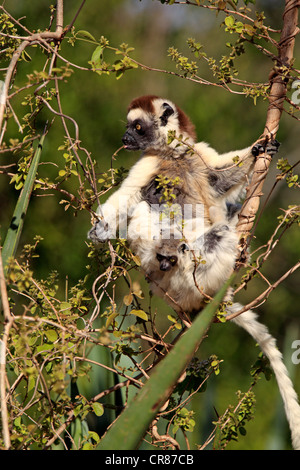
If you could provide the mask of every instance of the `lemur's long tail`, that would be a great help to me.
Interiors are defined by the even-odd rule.
[[[257,316],[253,311],[249,310],[232,319],[233,322],[244,329],[253,337],[269,360],[275,375],[283,401],[287,418],[291,432],[293,448],[296,450],[300,450],[300,407],[296,393],[292,382],[289,377],[288,372],[283,362],[282,354],[281,354],[276,345],[276,341],[270,334],[266,326],[257,321]],[[230,313],[234,313],[242,309],[242,305],[235,303],[226,309]]]

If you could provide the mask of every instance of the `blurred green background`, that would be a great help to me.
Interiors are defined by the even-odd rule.
[[[218,87],[207,87],[163,73],[135,70],[126,72],[121,79],[73,68],[74,72],[66,83],[60,83],[63,112],[75,119],[79,126],[81,143],[99,163],[100,172],[110,169],[112,155],[120,146],[126,120],[126,108],[132,99],[142,94],[157,94],[175,101],[191,118],[196,126],[199,140],[207,141],[221,153],[250,145],[263,131],[268,103],[260,99],[256,106],[242,95],[229,93]],[[105,36],[115,48],[124,42],[135,48],[132,57],[144,64],[157,68],[176,71],[175,66],[167,56],[168,47],[175,46],[184,54],[188,54],[187,38],[192,37],[204,45],[204,52],[219,59],[228,52],[225,43],[234,39],[220,28],[221,16],[203,9],[179,5],[167,6],[156,1],[122,0],[89,0],[84,6],[75,23],[76,30],[87,30],[97,38]],[[59,272],[62,292],[67,278],[70,287],[86,275],[87,255],[86,234],[90,227],[90,216],[88,212],[78,212],[76,216],[59,204],[62,196],[54,191],[51,196],[34,196],[31,201],[20,244],[32,243],[35,234],[44,237],[38,248],[39,258],[35,261],[36,277],[43,278],[53,269]],[[192,405],[199,423],[192,440],[198,443],[206,437],[208,416],[215,418],[212,405],[221,413],[229,403],[236,404],[235,390],[246,391],[250,384],[249,369],[259,353],[251,338],[231,324],[221,325],[215,324],[201,347],[200,356],[204,358],[213,353],[224,359],[219,376],[210,381],[206,394],[198,394]],[[273,377],[269,383],[262,379],[255,389],[257,400],[255,420],[247,426],[247,436],[229,447],[233,449],[262,449],[288,445],[289,435],[275,381]],[[299,275],[295,273],[279,286],[259,310],[261,317],[278,340],[278,345],[285,353],[286,362],[290,363],[292,340],[300,338],[299,315]],[[293,265],[299,257],[299,234],[294,226],[286,233],[262,271],[270,282],[274,282]],[[280,209],[296,202],[296,190],[289,190],[283,180],[273,193],[257,229],[253,247],[257,247],[266,242],[276,227]],[[31,30],[48,28],[50,2],[46,0],[10,0],[5,2],[6,9]],[[64,163],[62,153],[58,148],[64,141],[64,131],[57,117],[46,139],[41,161],[56,163],[42,165],[38,174],[55,178]],[[255,82],[266,82],[273,64],[270,60],[248,45],[247,52],[235,62],[240,72],[239,78]],[[298,159],[299,139],[299,124],[289,116],[283,114],[277,138],[281,142],[280,157],[286,157],[292,165]],[[18,195],[7,175],[0,175],[0,228],[3,241]],[[93,45],[78,42],[73,46],[64,40],[60,55],[81,67],[87,67],[94,49]],[[264,11],[267,17],[266,23],[280,29],[283,1],[257,1],[256,8]],[[45,59],[39,50],[30,48],[31,62],[19,64],[16,84],[20,86],[29,72],[42,69]],[[251,300],[267,286],[257,277],[238,298],[243,303]],[[124,166],[128,168],[136,161],[137,155],[121,151],[114,163],[115,167]],[[65,26],[72,20],[80,4],[80,0],[65,0]],[[266,196],[273,185],[276,169],[274,161],[263,190]],[[300,367],[290,364],[297,391],[300,390]],[[99,377],[95,371],[95,379],[87,387],[86,394],[97,394]],[[6,139],[20,137],[16,123],[11,122]],[[12,103],[17,114],[24,113],[21,95]],[[45,110],[38,118],[37,125],[42,128],[50,113]],[[13,163],[14,155],[1,155],[1,165]],[[210,80],[211,76],[203,61],[200,75]],[[154,304],[164,312],[169,311],[160,300]],[[125,291],[121,285],[118,294],[121,300]],[[294,54],[297,58],[300,45],[299,40]]]

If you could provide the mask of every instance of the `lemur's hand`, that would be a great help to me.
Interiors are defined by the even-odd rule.
[[[278,147],[279,149],[280,143],[275,139],[271,139],[273,140],[266,140],[256,143],[252,148],[252,156],[257,157],[261,154],[266,153],[272,157],[278,152]]]
[[[96,244],[99,243],[103,243],[107,241],[108,239],[115,238],[112,232],[107,224],[102,222],[103,221],[98,221],[92,228],[88,233],[88,237],[92,242]]]

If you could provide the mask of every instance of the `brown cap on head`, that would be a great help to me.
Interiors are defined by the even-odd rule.
[[[146,112],[153,114],[155,114],[155,109],[153,105],[153,101],[161,99],[163,103],[165,101],[159,97],[155,95],[144,95],[133,100],[130,104],[128,108],[128,112],[131,110],[139,108],[143,109]],[[178,106],[174,104],[174,106],[176,109],[178,117],[178,122],[180,131],[187,134],[194,140],[196,140],[196,134],[194,125],[188,117]]]
[[[159,98],[158,96],[152,95],[147,95],[136,98],[130,104],[128,108],[128,112],[133,109],[140,108],[146,111],[147,112],[154,113],[155,111],[153,104],[154,100]]]

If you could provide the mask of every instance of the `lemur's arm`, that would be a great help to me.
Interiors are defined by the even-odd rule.
[[[224,154],[219,154],[205,143],[200,143],[196,144],[195,149],[199,154],[207,166],[208,170],[208,181],[215,197],[223,197],[230,202],[237,202],[238,198],[242,195],[247,179],[251,174],[256,157],[262,152],[267,152],[271,157],[277,152],[279,145],[278,141],[274,141],[259,143],[241,150],[231,151]],[[237,156],[237,162],[234,161]]]
[[[133,209],[133,207],[141,201],[141,190],[156,173],[157,165],[157,157],[153,156],[154,157],[142,157],[131,169],[128,175],[118,190],[110,196],[106,202],[97,209],[97,213],[99,217],[103,216],[103,219],[100,219],[89,232],[88,237],[94,242],[103,242],[111,238],[116,238],[116,232],[121,222],[125,220]]]

